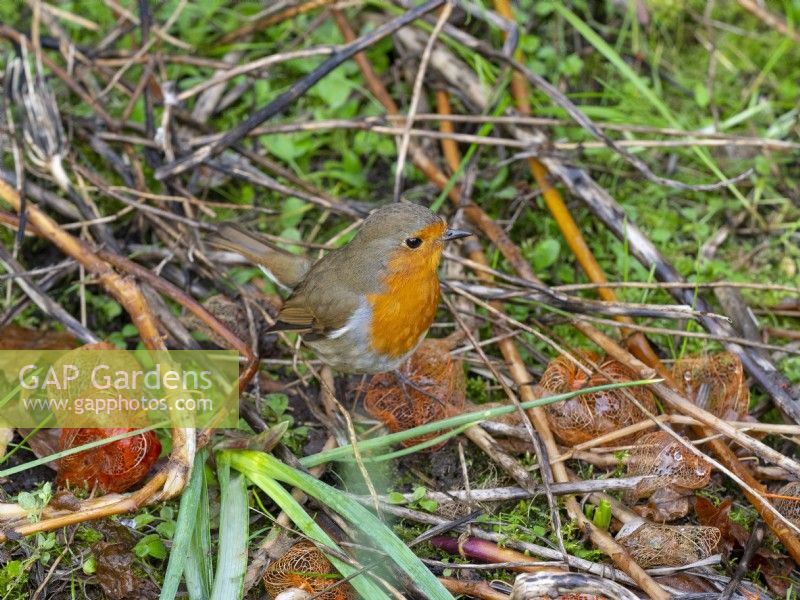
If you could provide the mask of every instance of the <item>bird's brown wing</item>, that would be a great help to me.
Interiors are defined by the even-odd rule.
[[[289,307],[285,306],[281,309],[275,324],[268,331],[311,331],[314,327],[314,316],[309,310],[302,306]]]
[[[358,302],[351,302],[340,296],[336,299],[328,295],[322,299],[314,294],[308,295],[300,293],[292,296],[285,304],[278,315],[276,322],[268,331],[295,331],[304,333],[304,338],[309,341],[326,337],[331,332],[345,326],[358,306]]]
[[[373,291],[371,284],[366,281],[361,271],[350,264],[345,255],[337,251],[329,254],[315,264],[305,279],[285,303],[278,316],[276,324],[270,329],[274,331],[299,331],[307,333],[304,337],[308,340],[321,337],[346,325],[353,313],[359,308],[362,296]]]

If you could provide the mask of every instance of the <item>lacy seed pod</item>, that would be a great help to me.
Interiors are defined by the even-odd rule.
[[[711,473],[711,465],[696,455],[665,431],[658,431],[643,435],[631,451],[627,466],[628,476],[647,475],[655,476],[639,483],[630,494],[635,499],[646,497],[659,489],[671,486],[676,486],[687,489],[700,489],[708,484]]]
[[[458,414],[462,411],[465,403],[465,383],[461,361],[454,359],[449,352],[450,341],[430,339],[424,341],[413,355],[400,369],[402,381],[392,372],[378,374],[373,377],[367,390],[364,405],[369,414],[383,422],[391,432],[403,431],[424,424]],[[440,434],[436,433],[407,440],[402,443],[407,448]]]
[[[793,481],[784,485],[776,492],[776,496],[781,496],[773,500],[773,504],[777,510],[791,522],[800,528],[800,481]]]
[[[331,563],[313,543],[308,541],[300,541],[289,548],[282,557],[270,564],[263,578],[265,589],[271,598],[276,598],[282,593],[288,590],[301,590],[310,594],[319,600],[355,600],[356,596],[351,586],[345,583],[340,583],[334,586],[341,577]]]
[[[655,401],[651,392],[643,386],[584,394],[544,407],[554,434],[566,445],[573,446],[593,439],[599,436],[633,424],[643,419],[644,415],[630,398],[628,393],[649,411],[655,412]],[[597,369],[589,376],[568,357],[562,356],[550,362],[541,379],[540,386],[552,395],[579,390],[585,387],[635,380],[634,374],[618,361],[605,357],[600,359],[595,353],[586,352],[577,354],[577,359],[584,364],[597,364]],[[614,444],[626,443],[630,438],[615,440]]]
[[[720,418],[731,420],[741,420],[749,411],[749,390],[745,383],[745,377],[742,363],[738,356],[729,352],[722,352],[706,357],[687,358],[676,361],[672,370],[678,389],[696,402],[701,401],[702,407]],[[702,387],[708,390],[701,395]]]
[[[721,535],[719,528],[706,526],[681,526],[661,525],[639,520],[634,520],[625,525],[618,534],[617,541],[626,548],[635,562],[643,568],[649,568],[662,566],[671,567],[678,567],[698,561],[711,555],[719,542]]]

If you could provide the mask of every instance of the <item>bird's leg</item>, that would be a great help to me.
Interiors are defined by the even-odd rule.
[[[442,400],[432,394],[410,378],[407,374],[402,371],[402,368],[399,368],[391,371],[403,392],[409,400],[411,399],[408,394],[407,388],[410,388],[431,399],[438,402]]]

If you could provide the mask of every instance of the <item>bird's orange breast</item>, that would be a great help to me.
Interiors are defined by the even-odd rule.
[[[442,251],[441,236],[446,225],[437,223],[418,233],[428,245],[421,251],[401,251],[390,261],[389,272],[383,281],[383,289],[380,293],[368,295],[368,300],[372,309],[372,319],[370,327],[370,340],[374,351],[392,357],[400,357],[414,349],[433,321],[440,297],[439,281],[437,271]]]
[[[372,308],[372,320],[370,328],[370,340],[375,351],[392,357],[398,357],[407,353],[415,347],[434,319],[439,299],[439,285],[435,271],[431,274],[411,278],[398,275],[391,275],[385,280],[386,292],[370,295],[368,299]]]

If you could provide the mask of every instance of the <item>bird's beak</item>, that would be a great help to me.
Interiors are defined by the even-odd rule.
[[[443,235],[442,240],[446,242],[463,238],[473,235],[470,231],[455,229],[450,229],[448,228]]]

